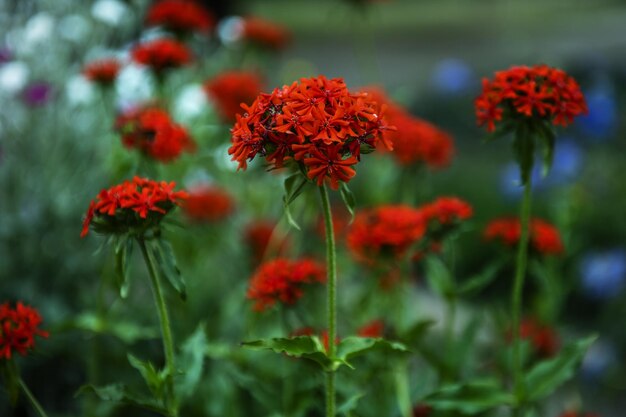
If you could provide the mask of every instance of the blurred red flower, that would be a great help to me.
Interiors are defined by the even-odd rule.
[[[120,70],[121,66],[120,62],[116,59],[104,59],[91,62],[86,65],[83,70],[83,75],[91,81],[104,86],[109,86],[113,84]]]
[[[530,246],[538,253],[546,255],[554,255],[562,253],[564,249],[559,231],[552,225],[540,219],[532,219],[530,225]],[[510,247],[518,244],[521,234],[521,225],[519,219],[515,218],[501,218],[491,221],[485,228],[483,234],[487,240],[498,240]]]
[[[244,238],[247,245],[250,249],[255,264],[259,264],[267,255],[268,249],[270,255],[283,256],[287,250],[288,241],[285,236],[280,236],[276,237],[275,234],[280,233],[276,229],[276,223],[268,221],[256,221],[247,226],[244,233]],[[277,242],[272,242],[273,238]],[[272,243],[272,247],[268,246]]]
[[[261,92],[263,87],[262,78],[253,72],[243,71],[228,71],[218,75],[204,84],[204,89],[209,98],[216,102],[220,117],[225,121],[230,122],[234,122],[236,118],[236,114],[242,110],[241,103],[250,105]]]
[[[512,67],[507,70],[496,72],[493,80],[483,79],[483,85],[482,92],[475,102],[477,121],[480,126],[486,125],[489,132],[495,131],[496,123],[503,123],[526,118],[532,118],[549,121],[556,125],[566,126],[573,122],[573,118],[588,111],[584,97],[576,81],[561,69],[552,68],[542,64],[534,67],[520,66]]]
[[[439,197],[433,202],[420,207],[420,209],[427,222],[435,221],[442,225],[450,225],[462,220],[470,218],[473,214],[472,206],[460,199],[455,197]]]
[[[120,234],[130,232],[141,233],[148,228],[158,225],[164,216],[168,214],[175,206],[180,204],[187,196],[186,191],[175,191],[175,182],[168,183],[164,181],[159,182],[144,178],[134,177],[132,181],[125,181],[121,184],[102,190],[91,203],[83,223],[81,238],[88,234],[90,226],[98,233],[107,233]]]
[[[587,412],[586,413],[574,411],[567,411],[560,415],[560,417],[599,417],[599,415],[595,413],[591,413]]]
[[[48,337],[48,333],[39,329],[42,319],[37,310],[31,307],[25,305],[21,302],[17,302],[15,308],[11,308],[9,303],[0,304],[0,358],[11,359],[14,352],[18,352],[22,355],[26,354],[28,350],[33,348],[35,343],[35,336]]]
[[[303,296],[303,286],[307,284],[322,283],[326,282],[325,268],[316,261],[310,259],[288,260],[281,257],[261,264],[251,279],[247,293],[247,297],[255,301],[253,308],[257,311],[262,311],[273,306],[278,302],[288,305],[292,305]]]
[[[192,220],[198,222],[214,222],[225,218],[232,213],[234,206],[233,200],[229,193],[225,190],[215,186],[202,185],[189,190],[188,196],[182,207],[186,215]]]
[[[413,409],[412,414],[413,412],[413,417],[427,417],[431,416],[432,412],[432,407],[429,406],[424,404],[417,404]]]
[[[195,145],[184,127],[175,123],[167,112],[161,109],[148,107],[132,110],[119,116],[116,121],[115,128],[122,136],[122,142],[128,148],[136,148],[145,155],[162,162],[170,162],[177,158],[184,151],[190,152],[195,150]]]
[[[215,17],[199,3],[192,0],[161,0],[151,6],[147,13],[146,21],[149,26],[162,26],[177,33],[183,33],[196,32],[207,33],[211,31],[215,24]]]
[[[135,62],[149,67],[158,74],[168,69],[177,68],[181,67],[190,63],[192,59],[191,51],[183,44],[175,40],[167,38],[163,38],[142,43],[136,46],[132,51],[132,57]]]
[[[552,328],[542,324],[534,318],[525,318],[521,321],[519,330],[520,338],[524,340],[528,340],[532,349],[532,353],[541,358],[548,358],[556,355],[560,347],[560,341],[556,331]],[[507,336],[509,343],[511,340],[510,330]]]
[[[260,46],[276,50],[283,49],[289,41],[290,35],[287,29],[273,22],[257,17],[246,17],[243,22],[243,36],[245,40]]]
[[[384,322],[378,318],[377,320],[373,320],[362,327],[357,331],[357,335],[362,337],[377,338],[383,337],[384,327]]]

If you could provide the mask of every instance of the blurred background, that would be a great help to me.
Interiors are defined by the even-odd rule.
[[[587,99],[589,115],[579,118],[571,128],[558,130],[554,167],[548,177],[534,175],[534,214],[553,223],[561,231],[566,253],[548,261],[529,283],[527,311],[552,326],[564,342],[594,332],[600,336],[587,355],[577,378],[545,406],[545,416],[556,417],[566,408],[588,410],[607,417],[623,415],[626,395],[626,290],[626,183],[625,178],[626,126],[626,3],[616,0],[431,0],[205,1],[215,20],[211,34],[194,34],[185,39],[195,55],[194,64],[170,73],[164,82],[131,60],[131,50],[138,41],[162,36],[162,28],[145,27],[146,0],[0,0],[0,301],[20,300],[39,309],[51,334],[21,365],[24,377],[52,416],[145,415],[101,405],[95,398],[73,395],[86,382],[106,384],[131,374],[124,353],[127,349],[159,360],[158,330],[150,306],[143,265],[137,258],[130,302],[120,300],[112,286],[112,256],[97,236],[80,239],[81,221],[89,203],[101,189],[138,173],[176,181],[183,187],[218,186],[229,194],[229,208],[202,223],[181,215],[185,227],[170,237],[192,295],[185,304],[173,297],[175,330],[181,341],[202,322],[212,343],[207,349],[205,388],[186,415],[271,415],[272,386],[257,391],[258,379],[280,380],[273,367],[237,350],[239,341],[283,331],[275,327],[277,312],[259,316],[246,298],[246,287],[257,262],[250,241],[250,226],[265,221],[278,225],[289,241],[289,254],[307,254],[323,260],[323,239],[315,232],[319,218],[314,194],[297,202],[294,209],[306,232],[291,230],[282,217],[281,178],[263,173],[260,163],[241,173],[227,155],[231,122],[220,117],[219,99],[202,86],[226,70],[253,70],[262,75],[264,91],[316,74],[343,78],[351,89],[380,86],[393,101],[452,135],[455,154],[447,167],[419,172],[398,165],[390,155],[368,155],[351,184],[359,208],[400,202],[408,189],[417,205],[443,195],[460,196],[475,208],[470,228],[457,239],[454,272],[460,277],[475,274],[495,258],[495,249],[482,241],[481,230],[491,218],[517,214],[521,190],[508,139],[485,143],[485,131],[476,126],[472,100],[481,92],[481,79],[513,65],[545,64],[562,68],[577,79]],[[117,115],[149,100],[160,100],[193,137],[198,149],[169,164],[146,166],[121,143],[113,127]],[[476,311],[498,311],[508,304],[509,274],[505,270],[495,281],[460,306],[460,322],[470,321]],[[375,279],[354,262],[344,245],[340,252],[340,267],[345,278],[345,312],[365,290],[361,281]],[[436,292],[425,284],[417,267],[412,292],[418,301],[408,315],[439,319],[444,314]],[[88,62],[113,56],[124,63],[112,86],[100,87],[81,72]],[[247,39],[240,28],[252,16],[280,27],[278,42]],[[435,378],[426,370],[422,380],[415,375],[412,397],[419,400]],[[1,396],[0,416],[31,416],[27,405],[12,409]],[[340,323],[346,334],[368,317]],[[324,310],[317,305],[308,319],[320,322]],[[308,301],[312,305],[323,302],[322,290]],[[356,415],[370,415],[365,404]],[[351,379],[367,378],[365,374],[352,373]]]

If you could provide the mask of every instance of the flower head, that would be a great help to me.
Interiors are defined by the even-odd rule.
[[[29,85],[24,89],[23,94],[23,98],[26,104],[32,107],[37,107],[45,105],[48,101],[52,98],[53,92],[51,85],[45,82],[36,82]]]
[[[409,248],[423,237],[426,230],[426,222],[422,213],[417,209],[404,205],[389,205],[362,211],[358,213],[347,235],[347,244],[351,252],[358,260],[370,264],[374,263],[379,257],[385,257],[400,258],[406,255]]]
[[[136,46],[132,51],[132,57],[135,62],[149,67],[158,74],[169,69],[181,67],[190,63],[192,59],[191,51],[183,44],[175,40],[166,38],[162,38],[142,43]]]
[[[234,208],[234,203],[232,197],[224,190],[218,187],[205,185],[190,189],[186,200],[183,206],[186,215],[192,220],[198,222],[212,222],[220,220],[231,214]]]
[[[83,69],[84,76],[91,81],[104,86],[109,86],[113,84],[120,70],[121,66],[120,62],[116,59],[101,59],[103,60],[94,61],[87,64]]]
[[[288,245],[288,241],[286,237],[281,235],[275,222],[267,221],[255,221],[247,226],[244,232],[244,239],[250,251],[255,264],[259,264],[267,256],[267,252],[274,253],[278,256],[282,256],[286,251]]]
[[[238,114],[236,123],[232,129],[232,145],[229,149],[232,160],[239,162],[239,168],[246,169],[248,161],[252,160],[258,155],[264,156],[272,169],[282,167],[287,163],[295,162],[308,177],[320,186],[328,179],[333,189],[338,189],[340,182],[348,182],[355,174],[354,167],[360,159],[362,148],[373,149],[383,140],[382,132],[390,128],[383,117],[384,109],[366,93],[351,94],[342,79],[328,79],[322,76],[318,76],[275,89],[271,94],[262,94],[249,106],[242,106],[245,111],[243,115]]]
[[[381,319],[377,319],[371,321],[363,326],[357,331],[357,335],[361,337],[378,338],[383,337],[384,329],[384,323]]]
[[[35,336],[48,337],[48,333],[39,329],[42,319],[37,310],[18,302],[14,309],[7,303],[0,305],[0,358],[11,359],[14,351],[22,355],[26,354],[28,350],[33,348],[35,343]]]
[[[289,33],[285,28],[273,22],[257,17],[246,17],[243,22],[243,38],[247,41],[256,45],[270,49],[277,50],[283,49],[289,41]]]
[[[207,33],[211,31],[215,24],[215,17],[199,3],[192,0],[161,0],[151,6],[147,13],[146,20],[147,24],[151,26],[162,26],[176,33],[187,33],[194,32]]]
[[[179,157],[182,152],[195,150],[195,145],[184,127],[175,123],[166,111],[156,108],[147,107],[133,110],[119,116],[116,121],[115,127],[122,136],[122,142],[128,148],[136,148],[145,155],[162,162],[170,162]]]
[[[309,259],[290,260],[279,258],[262,264],[256,271],[250,282],[247,297],[255,301],[254,310],[262,311],[273,306],[278,302],[288,305],[292,305],[303,296],[303,286],[315,283],[324,283],[326,279],[325,268],[316,261]]]
[[[536,253],[547,255],[554,255],[562,253],[564,249],[559,232],[554,226],[540,219],[532,219],[530,225],[530,246]],[[498,240],[509,246],[517,245],[521,236],[521,225],[519,219],[515,218],[502,218],[491,221],[484,230],[483,235],[488,240]]]
[[[261,78],[256,73],[245,71],[229,71],[220,74],[204,84],[204,89],[211,100],[216,101],[220,117],[225,121],[234,122],[236,118],[236,114],[240,112],[242,104],[250,105],[261,92],[263,85]]]
[[[540,357],[545,358],[554,356],[558,351],[560,346],[560,342],[557,334],[553,328],[543,325],[536,320],[531,318],[525,318],[520,324],[520,338],[529,341],[534,353]]]
[[[87,236],[90,227],[98,233],[116,234],[131,233],[142,235],[150,228],[158,227],[161,221],[176,205],[180,205],[187,196],[186,191],[175,191],[175,183],[162,181],[158,182],[148,179],[135,177],[130,181],[125,181],[121,184],[102,190],[91,203],[83,223],[81,237]]]
[[[583,95],[576,81],[561,69],[553,68],[543,65],[533,67],[521,66],[513,67],[507,70],[496,72],[493,80],[483,79],[483,85],[482,92],[475,102],[477,121],[480,126],[486,125],[489,132],[494,131],[497,124],[528,119],[534,119],[551,122],[555,125],[567,126],[572,123],[574,117],[587,112],[587,106]]]

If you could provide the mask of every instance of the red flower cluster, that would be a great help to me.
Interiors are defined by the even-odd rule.
[[[83,223],[81,238],[88,234],[90,225],[96,232],[109,233],[125,233],[131,231],[143,232],[149,227],[157,225],[166,214],[187,197],[187,193],[183,191],[175,191],[175,182],[168,183],[164,181],[159,182],[144,178],[134,177],[132,181],[125,181],[121,184],[102,190],[91,203]]]
[[[487,131],[494,131],[497,122],[523,118],[537,118],[541,120],[551,121],[555,125],[566,126],[572,122],[574,117],[588,111],[584,97],[577,82],[562,70],[542,65],[531,67],[519,66],[495,73],[494,80],[483,79],[483,86],[481,95],[476,99],[475,104],[478,125],[487,125]]]
[[[251,279],[249,288],[247,294],[248,298],[255,300],[254,309],[257,311],[262,311],[273,306],[277,301],[286,304],[294,304],[303,294],[302,286],[305,284],[320,283],[324,283],[326,279],[325,268],[315,261],[310,259],[290,260],[279,258],[262,264]]]
[[[275,251],[275,255],[282,256],[286,251],[288,241],[284,236],[280,236],[280,238],[273,238],[278,240],[275,248],[268,248],[271,242],[274,233],[279,233],[275,229],[277,224],[267,221],[257,221],[247,226],[244,233],[244,238],[247,245],[251,251],[253,259],[256,264],[261,263],[265,256],[268,249],[272,249]]]
[[[413,417],[427,417],[431,416],[433,410],[430,406],[423,404],[417,404],[413,409],[412,413]]]
[[[204,84],[204,89],[209,98],[217,103],[220,116],[224,121],[232,122],[236,120],[236,114],[240,112],[242,103],[249,104],[261,93],[263,86],[261,78],[256,73],[245,71],[229,71],[220,74]]]
[[[530,226],[530,245],[537,253],[548,255],[562,253],[564,249],[559,232],[554,226],[540,219],[532,219]],[[504,218],[491,221],[484,230],[484,237],[489,240],[499,240],[509,246],[513,246],[518,243],[521,235],[521,225],[519,219],[515,218]]]
[[[234,203],[229,193],[222,189],[217,187],[204,185],[191,189],[185,202],[183,208],[187,216],[192,220],[199,222],[212,222],[220,220],[228,216],[234,210]]]
[[[595,413],[591,413],[587,412],[586,413],[573,411],[567,411],[560,415],[560,417],[599,417],[599,415]]]
[[[175,159],[184,151],[191,151],[195,150],[195,145],[184,127],[175,123],[166,111],[156,108],[149,107],[136,109],[119,116],[114,127],[122,136],[122,143],[129,148],[136,148],[145,155],[162,162],[170,162]]]
[[[423,237],[426,231],[426,225],[423,214],[417,209],[404,205],[390,205],[362,211],[357,214],[347,236],[347,245],[354,256],[361,261],[370,264],[377,258],[381,256],[392,256],[396,258],[401,258],[406,254],[411,245]]]
[[[248,17],[244,19],[243,26],[243,36],[245,40],[263,47],[276,50],[283,49],[289,41],[290,36],[285,28],[274,23],[257,17]]]
[[[163,26],[177,33],[187,33],[195,31],[203,33],[207,33],[211,31],[215,24],[215,18],[211,13],[194,0],[162,0],[155,4],[148,10],[146,20],[148,25],[153,26]]]
[[[370,151],[383,139],[382,132],[389,129],[383,116],[384,110],[367,93],[351,94],[342,79],[329,79],[319,76],[276,89],[270,94],[262,94],[249,106],[242,106],[246,111],[243,116],[237,114],[237,120],[232,130],[232,145],[229,150],[233,160],[239,162],[239,168],[246,168],[249,161],[260,153],[275,168],[279,168],[292,159],[307,173],[308,178],[317,182],[321,186],[328,177],[334,190],[339,188],[339,181],[348,182],[355,174],[353,167],[360,159],[362,147]]]
[[[417,163],[423,163],[433,168],[439,168],[449,165],[455,150],[451,136],[425,120],[414,117],[403,108],[389,99],[383,91],[377,88],[366,89],[372,94],[375,100],[388,106],[386,117],[389,123],[396,127],[396,131],[388,131],[383,133],[393,145],[393,157],[402,165],[409,165]]]
[[[441,225],[447,226],[455,224],[459,221],[469,219],[473,214],[473,209],[467,202],[455,197],[441,197],[429,204],[425,205],[420,208],[426,221],[429,222],[434,221]]]
[[[554,356],[559,351],[560,342],[556,332],[551,327],[545,326],[530,318],[525,318],[520,324],[520,338],[522,339],[529,340],[534,352],[539,356],[545,358]]]
[[[361,337],[376,338],[383,337],[384,327],[384,322],[379,319],[371,321],[362,327],[357,331],[357,335]]]
[[[91,62],[86,65],[83,70],[83,75],[88,79],[101,85],[106,86],[113,84],[120,70],[121,66],[120,62],[115,59],[105,59]]]
[[[34,347],[35,340],[35,336],[48,337],[48,333],[39,329],[42,319],[37,310],[18,302],[14,308],[10,307],[9,303],[0,304],[0,358],[11,359],[14,350],[24,356],[28,350]]]
[[[192,58],[191,51],[183,44],[172,39],[164,38],[150,41],[137,45],[132,51],[132,57],[134,61],[140,64],[151,67],[155,72],[160,73],[168,69],[181,67],[191,62]]]

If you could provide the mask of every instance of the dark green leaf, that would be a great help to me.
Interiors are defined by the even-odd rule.
[[[354,218],[354,214],[355,200],[354,196],[352,192],[349,188],[347,184],[342,182],[340,186],[340,192],[343,200],[347,209],[350,214],[351,218],[350,223]]]
[[[482,413],[503,405],[512,405],[516,402],[512,394],[505,392],[496,379],[481,379],[459,384],[445,385],[438,391],[427,396],[424,400],[429,405],[438,410],[455,411],[463,413],[472,414]]]
[[[306,177],[301,173],[296,173],[285,179],[284,184],[285,193],[283,197],[283,203],[285,214],[290,225],[299,231],[301,229],[293,217],[290,208],[291,203],[302,193],[308,181]]]
[[[576,342],[564,348],[558,356],[554,358],[540,362],[536,365],[526,374],[525,381],[527,389],[527,397],[528,401],[536,401],[545,397],[552,393],[561,385],[574,376],[576,370],[579,366],[590,345],[596,340],[597,336],[591,336]]]
[[[177,266],[175,255],[170,243],[166,240],[159,238],[147,240],[149,248],[152,250],[153,258],[156,260],[162,274],[177,292],[182,300],[186,300],[186,284]]]
[[[454,283],[453,278],[449,270],[442,260],[436,256],[428,256],[425,261],[426,273],[426,277],[432,290],[443,297],[447,298],[454,294]]]
[[[435,324],[435,320],[429,319],[425,319],[416,322],[410,326],[403,336],[402,340],[412,345],[418,344],[422,338],[429,328]]]
[[[317,336],[299,336],[291,338],[279,338],[265,339],[248,342],[243,342],[242,346],[246,348],[258,350],[271,350],[277,353],[285,353],[291,356],[309,359],[316,362],[326,371],[335,370],[341,364],[336,364],[327,356],[325,348]]]
[[[181,350],[181,354],[178,362],[178,366],[182,371],[182,379],[177,381],[175,385],[178,399],[182,401],[192,396],[201,378],[203,369],[204,359],[208,345],[204,327],[204,324],[200,324],[195,331],[183,344]]]
[[[539,123],[537,128],[538,134],[542,147],[543,162],[542,167],[542,174],[544,177],[548,174],[553,162],[554,152],[555,147],[556,133],[552,124],[545,122],[547,123]]]
[[[403,343],[388,341],[381,338],[368,338],[353,336],[342,339],[337,348],[337,358],[344,364],[350,367],[349,360],[373,350],[382,351],[409,352],[408,348]]]
[[[100,317],[96,314],[87,312],[81,314],[67,326],[99,334],[110,334],[129,344],[134,343],[139,340],[153,339],[159,336],[157,329],[142,327],[127,320],[129,319],[122,320],[104,317]]]
[[[513,147],[515,158],[520,168],[521,178],[521,185],[526,185],[531,177],[534,160],[534,137],[528,126],[524,122],[516,129],[513,143]]]
[[[469,295],[477,293],[483,289],[493,281],[497,277],[498,273],[506,263],[506,259],[501,259],[490,264],[481,272],[469,278],[461,284],[457,292],[461,295]]]
[[[158,401],[152,398],[146,398],[130,392],[126,386],[122,384],[113,384],[105,386],[99,387],[91,385],[86,385],[81,387],[76,394],[76,396],[89,392],[94,394],[103,401],[108,401],[122,405],[129,405],[149,410],[166,416],[170,415],[167,409]]]
[[[293,217],[292,213],[291,212],[290,207],[288,204],[284,204],[284,211],[288,222],[290,226],[291,226],[297,230],[301,230],[300,226],[298,224]]]
[[[126,298],[128,294],[130,285],[129,263],[131,258],[134,243],[132,238],[125,236],[119,237],[115,245],[115,276],[116,285],[122,298]]]
[[[154,398],[164,398],[164,391],[166,387],[166,380],[168,376],[167,368],[159,371],[149,362],[145,362],[140,360],[131,354],[127,354],[128,361],[133,367],[139,371]]]
[[[353,395],[349,398],[343,403],[338,406],[337,410],[337,414],[347,416],[345,417],[350,417],[355,409],[356,409],[361,398],[365,396],[365,393],[360,393]]]

